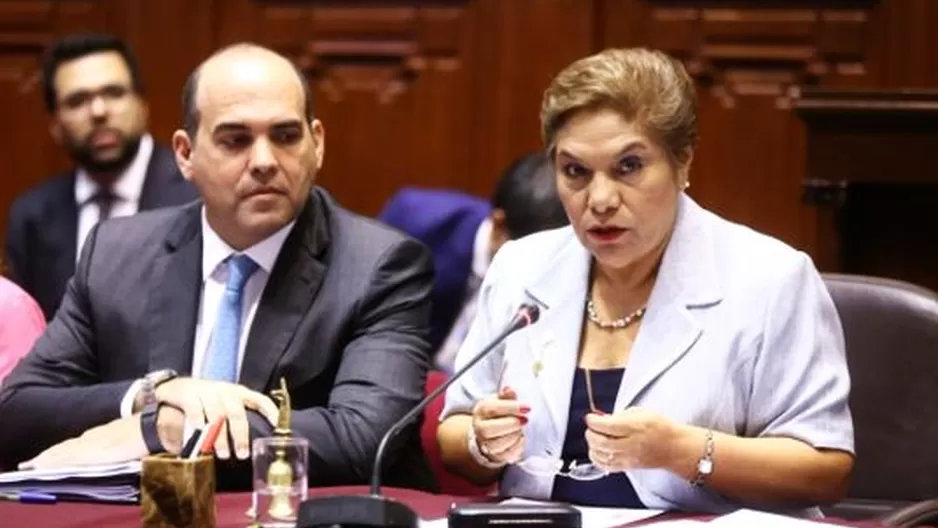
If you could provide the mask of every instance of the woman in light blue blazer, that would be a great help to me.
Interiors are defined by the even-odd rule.
[[[697,111],[693,83],[680,63],[657,51],[609,50],[573,63],[556,77],[545,93],[541,114],[543,136],[555,168],[556,183],[572,226],[509,242],[499,251],[482,284],[478,314],[456,361],[459,369],[496,336],[522,303],[537,303],[543,312],[539,322],[514,334],[449,389],[437,436],[447,468],[481,483],[499,481],[501,494],[595,505],[722,512],[745,506],[793,512],[839,499],[846,491],[853,464],[853,430],[848,403],[849,381],[840,322],[826,287],[808,256],[779,241],[705,211],[684,193],[697,135]]]

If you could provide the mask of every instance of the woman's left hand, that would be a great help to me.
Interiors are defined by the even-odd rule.
[[[631,407],[614,414],[603,414],[591,413],[586,416],[586,439],[589,449],[589,458],[596,465],[610,472],[639,468],[659,468],[667,466],[678,434],[678,425],[659,413],[639,407]]]

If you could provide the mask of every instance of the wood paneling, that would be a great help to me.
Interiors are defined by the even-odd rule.
[[[327,130],[327,156],[321,180],[346,206],[374,215],[394,190],[406,184],[448,186],[488,195],[501,169],[516,155],[540,147],[538,115],[542,93],[553,75],[572,60],[608,46],[647,46],[665,49],[684,60],[698,82],[701,100],[701,141],[692,175],[691,195],[721,214],[770,233],[819,256],[818,211],[801,200],[806,163],[805,126],[793,111],[791,96],[801,86],[844,89],[938,88],[938,2],[931,0],[771,0],[756,2],[722,0],[211,0],[6,0],[0,3],[0,107],[8,125],[0,131],[0,212],[19,191],[66,165],[64,158],[50,141],[38,91],[37,60],[42,47],[54,36],[78,29],[104,29],[126,38],[139,54],[147,83],[153,134],[164,143],[180,122],[179,97],[184,78],[198,62],[222,45],[247,40],[268,44],[295,59],[307,74],[316,96],[316,112]]]
[[[314,90],[315,112],[326,129],[326,156],[321,181],[348,206],[367,213],[376,213],[389,195],[402,184],[466,187],[469,152],[463,147],[469,124],[470,91],[466,89],[472,71],[465,65],[471,28],[464,3],[430,4],[411,1],[386,2],[375,5],[258,2],[250,0],[232,0],[218,18],[220,44],[251,38],[293,58],[304,69]]]
[[[693,168],[691,194],[705,205],[730,218],[763,230],[809,251],[816,252],[815,213],[799,201],[804,163],[804,135],[802,125],[790,110],[792,89],[804,84],[848,83],[865,77],[871,10],[876,3],[863,0],[850,1],[730,2],[718,0],[676,1],[650,0],[605,0],[604,46],[647,46],[662,49],[683,60],[699,85],[701,141]],[[618,24],[620,20],[630,21],[623,32]]]
[[[39,70],[39,62],[44,48],[56,35],[84,27],[91,29],[101,29],[101,20],[106,18],[106,4],[96,0],[57,1],[11,0],[0,3],[0,113],[3,117],[4,126],[0,127],[0,239],[5,229],[6,215],[9,205],[16,196],[64,164],[64,157],[53,143],[48,134],[48,122],[43,106]]]
[[[805,201],[817,210],[818,253],[815,257],[821,267],[849,272],[897,277],[938,290],[938,224],[931,220],[938,203],[938,91],[889,91],[813,89],[803,91],[796,101],[796,108],[807,127]]]

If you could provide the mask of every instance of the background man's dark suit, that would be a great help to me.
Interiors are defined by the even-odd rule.
[[[366,484],[378,442],[389,426],[421,399],[429,360],[427,333],[433,275],[430,253],[422,244],[372,220],[357,216],[339,207],[323,190],[316,189],[284,244],[258,306],[246,345],[239,383],[268,395],[283,375],[292,394],[294,433],[310,439],[309,485]],[[58,315],[30,353],[7,378],[0,393],[0,456],[5,467],[30,457],[53,444],[118,417],[121,399],[135,378],[164,367],[188,374],[192,366],[193,342],[201,288],[202,241],[199,203],[102,222],[90,234]],[[435,482],[420,448],[417,423],[394,444],[386,468],[387,484],[433,490]],[[246,462],[224,471],[218,484],[226,488],[249,486],[250,468]],[[249,412],[253,436],[270,434],[271,428],[259,414]]]
[[[54,176],[47,182],[29,191],[11,205],[5,242],[6,262],[10,276],[39,303],[47,319],[51,320],[65,293],[67,281],[75,271],[78,219],[78,207],[75,201],[75,170]],[[197,198],[197,192],[180,174],[171,150],[154,144],[139,202],[139,211],[186,203]]]
[[[436,351],[442,346],[457,319],[465,301],[475,248],[475,238],[480,225],[491,212],[492,206],[482,199],[460,192],[444,190],[415,188],[404,188],[395,194],[384,207],[378,218],[429,246],[433,252],[435,275],[430,337],[432,349]]]

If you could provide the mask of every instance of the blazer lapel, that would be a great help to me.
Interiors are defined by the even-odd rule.
[[[46,232],[49,242],[49,247],[54,251],[56,276],[60,278],[63,284],[74,274],[77,258],[78,214],[78,207],[75,201],[74,188],[75,177],[73,172],[67,184],[61,186],[56,202],[56,208],[51,212],[52,216],[42,227]]]
[[[151,317],[151,344],[149,371],[171,368],[181,373],[191,373],[194,338],[202,286],[201,275],[202,242],[200,220],[201,203],[184,208],[165,240],[166,252],[155,260],[152,267],[153,283],[160,286],[155,288],[149,302]]]
[[[138,210],[143,211],[176,204],[184,201],[176,196],[180,193],[176,186],[184,187],[189,185],[183,178],[177,167],[173,152],[155,143],[147,167],[143,185],[140,196]]]
[[[272,385],[271,377],[313,302],[325,276],[326,266],[321,260],[329,244],[328,218],[325,212],[325,199],[314,192],[283,245],[264,291],[250,330],[241,369],[240,383],[255,390],[263,390]]]
[[[633,347],[617,398],[615,409],[621,409],[633,404],[642,392],[656,379],[689,351],[704,330],[692,310],[718,303],[721,299],[711,235],[705,212],[688,197],[682,195],[674,230],[662,260],[642,324]]]
[[[161,148],[154,143],[152,153],[148,162],[143,184],[140,193],[138,208],[141,211],[157,208],[162,201],[162,189],[168,184],[164,180],[165,162],[162,158]]]
[[[577,363],[585,306],[587,284],[589,277],[590,255],[570,231],[570,241],[559,251],[552,264],[538,277],[526,287],[526,293],[543,307],[540,321],[533,326],[529,334],[529,349],[532,374],[536,374],[536,384],[548,409],[554,430],[554,438],[563,439],[567,425],[573,379]]]

